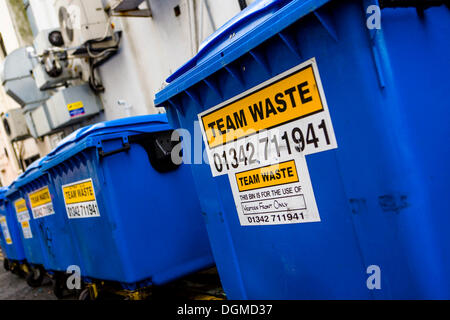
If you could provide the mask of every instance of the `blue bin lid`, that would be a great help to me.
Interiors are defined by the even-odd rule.
[[[6,196],[10,195],[16,191],[21,187],[31,181],[35,179],[42,174],[41,169],[42,165],[45,160],[46,156],[36,160],[33,163],[28,166],[26,170],[13,181],[6,191]]]
[[[42,169],[45,170],[58,164],[73,156],[75,154],[85,149],[96,145],[98,139],[106,138],[115,135],[129,136],[152,132],[170,130],[171,128],[168,122],[166,114],[153,114],[140,116],[130,117],[108,121],[100,122],[96,124],[79,129],[60,141],[56,148],[46,156],[42,164]]]
[[[158,105],[204,79],[238,58],[296,21],[319,8],[331,0],[257,0],[226,23],[203,42],[197,55],[186,63],[166,79],[169,85],[155,95],[155,104]]]

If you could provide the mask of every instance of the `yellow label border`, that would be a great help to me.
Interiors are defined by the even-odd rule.
[[[294,159],[290,160],[289,160],[274,164],[267,165],[262,167],[255,168],[239,172],[234,174],[239,192],[244,192],[251,191],[264,188],[268,188],[280,185],[286,185],[291,183],[295,183],[299,182],[299,178],[295,161]],[[253,188],[246,189],[242,190],[238,181],[238,175],[253,171],[260,171],[265,168],[276,166],[278,166],[286,163],[290,163],[291,161],[293,164],[294,169],[295,167],[296,180],[290,181],[289,182],[281,181],[276,182],[270,185]]]
[[[77,181],[76,181],[72,183],[64,185],[62,187],[63,196],[65,205],[72,204],[87,202],[91,201],[95,201],[97,200],[96,197],[94,185],[92,178],[91,178],[83,180]],[[91,184],[93,195],[93,199],[86,200],[80,201],[71,201],[67,199],[66,198],[65,189],[68,188],[75,186],[84,184],[89,182]]]
[[[49,186],[47,185],[40,188],[29,193],[28,192],[28,197],[31,208],[34,209],[49,203],[53,204],[52,197]],[[48,201],[37,200],[39,201],[33,205],[32,195],[36,194],[44,190],[46,188],[49,195],[49,197]]]
[[[205,143],[210,150],[214,149],[235,141],[254,135],[263,130],[269,130],[300,119],[322,112],[326,110],[326,105],[323,99],[323,91],[321,81],[318,77],[315,59],[313,58],[306,61],[260,84],[216,106],[211,108],[203,113],[199,115]],[[203,120],[206,117],[246,98],[280,82],[299,73],[308,69],[309,67],[311,69],[315,84],[317,86],[318,96],[320,101],[321,109],[305,114],[299,116],[263,129],[256,130],[252,130],[252,132],[246,135],[240,136],[228,141],[224,138],[219,144],[212,146],[211,145],[206,134],[207,129]]]
[[[16,213],[16,214],[24,212],[28,212],[28,208],[26,204],[26,200],[24,198],[20,198],[15,201],[14,202],[14,206]],[[18,205],[19,207],[19,201],[21,205],[22,203],[22,201],[24,206],[20,209],[23,209],[19,211]]]

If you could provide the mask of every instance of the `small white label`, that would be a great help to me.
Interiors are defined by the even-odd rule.
[[[28,194],[32,212],[34,219],[36,219],[55,214],[50,192],[48,186],[45,186]]]
[[[33,237],[29,222],[30,221],[22,221],[21,224],[23,235],[25,239],[29,239]]]
[[[294,159],[285,159],[272,165],[268,165],[241,172],[228,174],[240,222],[242,226],[261,225],[271,225],[288,224],[312,222],[319,222],[320,218],[305,158],[304,156],[299,155]]]
[[[26,221],[30,220],[30,216],[28,210],[25,199],[21,198],[18,198],[14,203],[14,205],[18,222]]]
[[[297,154],[307,155],[321,152],[337,148],[337,143],[323,88],[315,59],[311,59],[241,94],[203,112],[198,116],[213,177],[231,172],[243,170],[254,164],[263,165],[273,163],[271,154],[276,153],[280,157],[286,157],[295,158]]]
[[[7,224],[6,217],[2,216],[0,216],[0,224],[2,231],[4,237],[6,242],[8,245],[12,244],[12,241],[8,226]]]
[[[95,192],[93,184],[92,179],[86,179],[88,180],[79,181],[69,184],[62,186],[67,215],[69,219],[84,218],[99,217],[100,215],[95,195]]]

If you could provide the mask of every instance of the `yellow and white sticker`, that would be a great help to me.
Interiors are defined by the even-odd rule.
[[[316,62],[313,58],[265,82],[198,115],[210,165],[214,177],[257,165],[273,163],[278,159],[289,157],[294,158],[299,154],[306,155],[337,148],[337,144]]]
[[[14,205],[16,213],[17,219],[21,226],[24,238],[28,239],[33,237],[30,226],[29,222],[30,218],[29,212],[27,207],[25,199],[21,198],[20,198],[14,202]]]
[[[48,186],[45,186],[41,188],[28,194],[29,200],[31,207],[33,217],[36,219],[55,214],[50,192]]]
[[[300,154],[294,159],[290,159],[277,163],[239,172],[229,173],[229,178],[240,222],[242,226],[261,225],[270,225],[300,223],[311,222],[319,222],[320,218],[311,183],[305,157]]]
[[[33,237],[29,222],[28,219],[27,221],[23,221],[20,223],[21,225],[24,238],[25,239],[29,239]]]
[[[62,186],[67,215],[69,219],[82,218],[99,217],[100,215],[95,195],[95,192],[93,184],[92,179],[87,179]]]
[[[7,223],[6,218],[5,216],[0,216],[0,224],[3,235],[6,242],[9,245],[13,243],[11,237]]]
[[[26,205],[26,203],[25,199],[21,198],[14,202],[14,205],[18,222],[26,221],[30,220],[30,217],[28,209]]]
[[[316,61],[313,58],[273,78],[198,115],[210,166],[213,176],[228,175],[240,222],[242,226],[288,224],[320,221],[319,214],[305,157],[307,155],[337,148],[337,143]]]

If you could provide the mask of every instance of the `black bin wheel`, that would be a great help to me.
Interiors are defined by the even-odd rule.
[[[87,300],[92,300],[90,293],[90,289],[88,287],[84,289],[83,289],[80,294],[78,298],[78,300],[89,301]]]
[[[26,279],[27,284],[31,287],[37,287],[41,286],[42,283],[44,278],[45,272],[42,267],[30,267],[30,272],[27,274]]]
[[[3,266],[6,271],[10,271],[10,267],[9,260],[6,258],[4,258],[3,262]]]
[[[65,298],[64,297],[65,295],[64,294],[66,287],[66,280],[64,276],[60,275],[56,275],[53,281],[53,284],[52,289],[55,296],[59,299]]]

